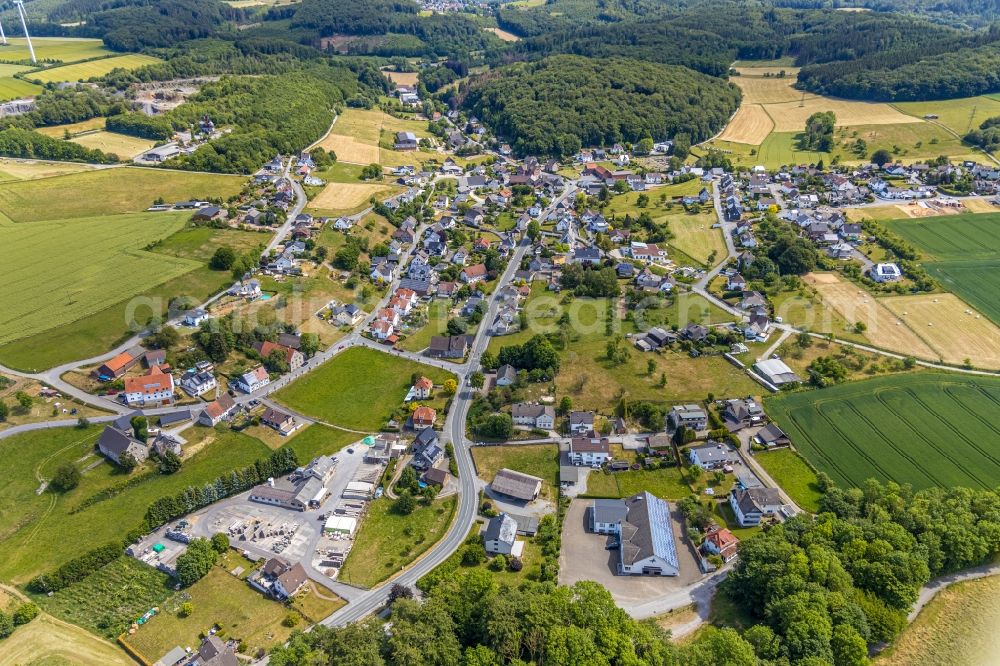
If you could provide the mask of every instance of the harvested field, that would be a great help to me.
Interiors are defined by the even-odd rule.
[[[795,83],[800,68],[791,65],[787,66],[774,65],[768,66],[753,66],[752,64],[747,66],[739,65],[734,68],[741,77],[762,78],[769,74],[772,77],[777,77],[781,72],[785,72],[785,77],[777,80],[790,80],[793,85]]]
[[[995,213],[1000,211],[999,207],[989,201],[981,199],[968,198],[962,200],[965,209],[972,213]]]
[[[501,40],[507,42],[515,42],[520,40],[520,37],[508,31],[498,28],[485,28],[483,29],[494,34]]]
[[[947,363],[960,364],[970,358],[976,366],[993,369],[1000,368],[1000,327],[971,308],[954,294],[945,293],[895,297],[880,299],[881,303],[913,329],[920,331],[920,335]]]
[[[47,666],[58,666],[73,664],[100,664],[104,666],[134,666],[135,662],[131,659],[117,646],[96,636],[81,628],[43,613],[30,623],[20,627],[3,642],[3,649],[0,653],[0,666],[20,666],[24,665]]]
[[[330,183],[310,202],[310,207],[331,211],[341,211],[354,209],[367,203],[372,196],[378,196],[386,192],[390,192],[397,188],[391,185],[359,183],[348,184],[344,183]]]
[[[767,105],[766,110],[774,121],[776,132],[801,132],[809,116],[817,112],[832,111],[836,114],[836,126],[869,125],[882,125],[916,123],[923,122],[918,118],[904,114],[888,104],[848,100],[814,96],[810,98],[807,94],[804,100],[772,104]]]
[[[397,85],[410,86],[416,86],[418,79],[418,72],[398,72],[387,70],[383,70],[383,74],[391,81]]]
[[[88,148],[100,150],[106,153],[117,155],[121,160],[130,160],[136,156],[147,151],[155,145],[154,141],[106,131],[98,131],[74,137],[71,141]]]
[[[766,411],[788,433],[799,452],[820,471],[825,471],[842,487],[858,486],[869,478],[913,484],[914,488],[963,486],[979,489],[993,489],[1000,481],[1000,432],[994,418],[1000,396],[1000,378],[933,372],[920,372],[842,384],[819,391],[777,395],[765,398]]]
[[[72,136],[85,132],[96,130],[104,130],[106,121],[104,117],[95,117],[80,122],[40,127],[35,130],[39,133],[55,138],[63,138],[67,132]]]
[[[365,165],[379,162],[379,148],[377,144],[369,144],[352,137],[335,134],[331,134],[320,142],[320,146],[327,150],[335,151],[339,161]]]
[[[774,122],[761,104],[743,104],[739,109],[718,139],[724,141],[729,141],[754,145],[759,145],[764,141],[774,128]]]
[[[79,163],[57,162],[50,162],[30,160],[17,160],[6,158],[0,158],[0,182],[5,181],[30,180],[94,170],[95,166]]]
[[[38,37],[32,36],[32,43],[38,59],[48,61],[55,61],[71,63],[114,53],[105,47],[102,40],[96,39],[52,37]],[[26,41],[23,37],[8,37],[8,45],[0,47],[0,56],[7,61],[30,61],[30,56]]]
[[[874,345],[887,349],[928,359],[938,359],[938,354],[902,320],[872,295],[852,283],[844,281],[834,274],[818,274],[812,273],[804,276],[804,281],[814,286],[826,304],[830,306],[845,318],[850,325],[862,321],[867,327],[865,335]]]
[[[759,103],[764,104],[771,104],[787,102],[798,102],[805,96],[806,100],[817,96],[813,93],[796,90],[793,86],[796,81],[795,77],[778,78],[774,77],[752,76],[739,76],[732,79],[743,91],[745,104]]]

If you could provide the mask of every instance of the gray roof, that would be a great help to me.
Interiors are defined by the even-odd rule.
[[[490,485],[494,491],[517,499],[532,500],[540,488],[542,482],[540,478],[505,468],[497,472]]]
[[[160,415],[159,419],[160,425],[164,427],[192,419],[192,414],[190,408],[178,411]]]
[[[761,441],[766,442],[776,441],[782,439],[787,438],[787,436],[775,423],[769,423],[758,431],[757,436]]]
[[[491,519],[484,534],[484,540],[489,541],[498,540],[504,543],[512,544],[516,541],[517,523],[515,520],[505,513],[502,513]]]
[[[768,506],[780,506],[782,503],[779,491],[773,488],[754,487],[756,488],[742,489],[736,488],[732,491],[739,507],[744,514],[752,512],[763,512],[764,508]]]
[[[517,372],[515,368],[512,365],[506,364],[497,369],[497,379],[506,379],[512,381],[516,380]]]
[[[187,658],[187,652],[179,646],[176,646],[154,663],[154,666],[174,666]]]
[[[593,425],[594,419],[594,412],[588,412],[574,411],[570,413],[569,420],[570,425]]]
[[[99,450],[105,451],[117,457],[126,452],[135,441],[130,436],[114,427],[106,426],[98,441]]]
[[[528,403],[517,403],[512,406],[512,416],[516,418],[520,417],[529,418],[537,418],[543,415],[548,415],[554,418],[555,412],[554,407]]]
[[[619,523],[626,519],[627,509],[625,501],[620,499],[595,499],[591,510],[594,523]]]
[[[674,567],[679,569],[679,561],[667,503],[648,492],[644,492],[626,499],[627,515],[621,526],[621,558],[623,563],[632,564],[654,555],[663,559]]]
[[[696,453],[700,461],[704,463],[731,462],[735,462],[740,460],[739,453],[728,445],[717,443],[711,443],[690,449],[688,453]]]

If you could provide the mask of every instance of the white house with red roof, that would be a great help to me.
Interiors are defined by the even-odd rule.
[[[660,264],[665,264],[669,261],[667,251],[654,244],[650,244],[639,242],[632,242],[630,246],[630,254],[632,258],[645,263]]]
[[[174,397],[174,383],[172,375],[162,371],[159,366],[153,366],[143,375],[136,377],[126,377],[124,381],[124,392],[126,403],[131,406],[140,407],[172,405]]]
[[[371,324],[371,333],[378,341],[384,341],[390,338],[394,334],[395,329],[392,323],[382,320],[377,320]]]
[[[461,281],[467,284],[472,284],[485,279],[487,274],[487,270],[485,264],[480,263],[463,268],[459,276]]]
[[[431,395],[433,387],[433,381],[424,376],[420,376],[414,384],[412,388],[412,394],[414,399],[428,399]]]
[[[269,384],[270,380],[267,371],[262,366],[241,375],[236,382],[236,388],[246,393],[251,393]]]

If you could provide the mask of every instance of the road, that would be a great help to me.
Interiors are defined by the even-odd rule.
[[[444,428],[444,439],[453,442],[459,471],[458,512],[445,537],[409,568],[393,579],[355,598],[348,604],[321,622],[324,626],[342,626],[358,620],[382,608],[386,604],[392,584],[411,586],[443,562],[462,545],[475,519],[478,507],[478,496],[475,471],[470,452],[471,442],[465,437],[466,417],[476,391],[468,386],[467,377],[478,368],[481,355],[489,347],[488,322],[492,321],[499,307],[498,295],[504,286],[510,283],[530,245],[523,240],[513,254],[503,274],[498,280],[489,303],[488,311],[474,339],[467,361],[450,369],[460,376],[459,389],[447,416]],[[562,201],[575,193],[575,185],[571,184],[539,215],[541,220]]]
[[[296,201],[293,207],[286,216],[285,222],[277,231],[262,253],[265,256],[278,247],[284,240],[290,232],[295,220],[304,208],[307,202],[307,198],[300,184],[295,180],[290,177],[291,168],[296,158],[291,156],[285,166],[285,170],[283,176],[286,181],[290,182],[296,197]]]

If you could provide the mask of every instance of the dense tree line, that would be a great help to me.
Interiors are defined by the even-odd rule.
[[[799,146],[801,150],[828,152],[832,149],[834,142],[834,130],[836,122],[835,114],[831,111],[813,113],[807,120],[803,133],[799,139]]]
[[[997,150],[1000,146],[1000,116],[989,118],[980,124],[979,128],[972,130],[964,137],[965,141],[989,151]]]
[[[116,0],[112,3],[105,0],[68,0],[57,5],[49,14],[49,20],[54,23],[77,21],[84,23],[73,31],[83,36],[101,37],[109,48],[119,51],[137,51],[149,47],[163,47],[183,41],[212,36],[221,28],[226,18],[226,5],[218,0]]]
[[[819,517],[800,516],[742,542],[739,563],[724,586],[730,597],[762,623],[744,635],[751,643],[768,646],[760,657],[770,659],[786,658],[793,663],[865,663],[868,646],[891,640],[905,626],[907,612],[916,600],[920,587],[933,577],[989,561],[1000,548],[1000,497],[995,492],[964,489],[931,489],[915,492],[908,486],[882,485],[871,479],[859,489],[828,488],[821,501]],[[821,485],[828,486],[828,479],[821,478]]]
[[[81,580],[106,564],[118,558],[122,553],[122,545],[116,542],[93,549],[65,563],[53,572],[37,576],[30,581],[27,586],[30,591],[43,594],[60,590]]]
[[[591,59],[575,56],[554,56],[537,62],[512,65],[473,83],[464,100],[464,106],[509,141],[519,154],[566,155],[576,152],[581,146],[608,145],[618,142],[637,142],[646,137],[661,139],[680,133],[689,133],[694,141],[706,140],[722,126],[739,105],[740,93],[735,86],[682,67],[656,64],[621,58]]]
[[[559,355],[546,337],[542,335],[535,335],[522,345],[506,345],[501,347],[497,359],[497,366],[508,364],[516,368],[531,371],[536,370],[544,372],[551,378],[558,372],[560,365]]]
[[[173,134],[173,128],[169,120],[162,116],[151,116],[141,113],[123,113],[107,117],[105,125],[107,130],[123,134],[160,141],[170,140]]]
[[[90,149],[78,144],[46,136],[34,131],[15,127],[9,127],[0,131],[0,155],[12,157],[109,164],[119,161],[117,156],[106,154],[96,149]]]
[[[362,40],[354,48],[358,51],[390,56],[402,55],[421,56],[461,55],[470,51],[480,50],[500,42],[495,36],[485,31],[472,19],[460,13],[419,16],[420,6],[410,0],[341,0],[334,2],[323,0],[304,0],[295,13],[291,22],[292,28],[314,30],[318,37],[329,37],[334,35],[379,36],[374,40]]]
[[[620,288],[615,269],[611,267],[587,267],[577,263],[571,263],[565,266],[560,276],[560,284],[565,288],[573,291],[577,296],[598,297],[612,297],[620,295]]]

